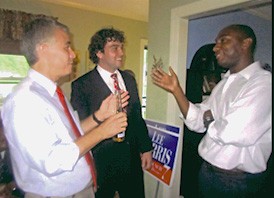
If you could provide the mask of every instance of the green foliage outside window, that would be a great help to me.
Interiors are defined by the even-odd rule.
[[[17,78],[21,78],[25,77],[29,68],[29,66],[24,56],[20,55],[10,55],[0,54],[0,78],[11,78],[13,77]]]
[[[29,69],[29,65],[26,60],[24,56],[20,55],[16,55],[0,54],[0,107],[1,107],[4,100],[12,91],[14,87],[17,84],[26,76]]]

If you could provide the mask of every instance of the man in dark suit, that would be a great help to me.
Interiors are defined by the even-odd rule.
[[[113,79],[109,76],[114,73],[117,73],[120,88],[125,91],[129,92],[130,99],[126,110],[128,118],[128,126],[125,135],[125,140],[122,142],[116,142],[111,139],[107,139],[92,149],[94,156],[96,165],[98,182],[99,187],[95,198],[113,198],[115,191],[118,191],[120,198],[133,198],[131,197],[141,198],[145,196],[144,192],[143,169],[150,169],[152,162],[152,143],[149,137],[147,128],[141,114],[141,106],[135,79],[130,74],[119,69],[123,65],[124,50],[123,52],[124,40],[124,33],[118,30],[111,28],[106,28],[99,31],[92,36],[88,49],[90,58],[96,65],[94,69],[72,82],[71,104],[78,113],[81,119],[83,119],[97,110],[102,102],[111,92],[114,93]],[[95,119],[99,124],[101,115],[95,114]]]

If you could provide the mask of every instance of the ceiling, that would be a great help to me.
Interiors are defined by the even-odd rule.
[[[39,0],[45,2],[82,9],[89,10],[106,14],[137,20],[141,21],[148,22],[149,0]],[[249,13],[270,21],[272,20],[272,0],[257,0],[252,2],[258,2],[257,5],[247,9],[242,9]]]
[[[260,5],[256,6],[258,7],[251,8],[247,10],[245,10],[249,13],[262,18],[267,20],[272,21],[272,0],[271,1],[271,2]]]
[[[148,20],[148,12],[149,0],[39,0],[42,1],[57,4],[67,6],[94,11],[106,14],[137,20],[147,22]]]

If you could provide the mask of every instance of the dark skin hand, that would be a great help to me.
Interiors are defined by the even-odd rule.
[[[189,101],[185,95],[185,94],[180,85],[178,78],[176,74],[170,66],[169,69],[170,75],[162,70],[162,68],[153,68],[151,73],[151,77],[154,84],[163,89],[174,95],[175,98],[179,106],[181,112],[186,119],[189,107]],[[210,110],[209,110],[204,113],[204,120],[210,117],[211,118],[211,122],[210,123],[214,120],[212,114]],[[204,121],[205,127],[208,127],[209,123],[205,122]]]
[[[159,68],[152,69],[151,76],[153,83],[159,87],[169,92],[174,95],[175,98],[184,117],[188,116],[187,115],[188,110],[189,106],[189,102],[184,93],[179,83],[178,77],[177,76],[171,67],[169,67],[169,69],[170,75],[162,70],[163,69]]]

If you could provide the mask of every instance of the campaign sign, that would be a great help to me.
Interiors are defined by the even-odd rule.
[[[146,122],[150,137],[152,141],[153,147],[153,151],[152,155],[153,159],[152,168],[149,170],[147,172],[158,180],[167,185],[171,186],[174,176],[173,176],[175,168],[176,163],[175,163],[177,156],[177,152],[180,134],[180,127],[173,126],[158,122],[150,120],[145,120]]]

